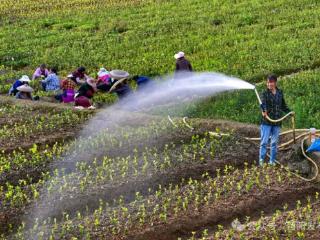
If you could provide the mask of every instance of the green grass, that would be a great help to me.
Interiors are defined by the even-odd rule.
[[[67,2],[56,0],[49,4],[41,5],[39,0],[34,2],[26,1],[14,4],[14,11],[8,11],[11,2],[7,0],[0,4],[0,17],[4,24],[0,24],[0,72],[1,92],[6,92],[13,80],[25,73],[31,75],[33,70],[41,63],[59,66],[62,77],[80,65],[86,66],[93,77],[100,67],[127,69],[130,73],[154,76],[172,73],[174,68],[173,54],[180,50],[185,51],[196,71],[215,71],[233,75],[252,82],[259,82],[269,73],[284,74],[318,68],[320,64],[319,35],[320,31],[319,24],[320,3],[311,0],[249,1],[211,1],[195,0],[173,1],[149,1],[145,0],[121,1],[85,1],[73,0]],[[244,91],[233,93],[232,98],[227,94],[196,104],[188,106],[187,112],[189,116],[226,118],[246,122],[259,123],[259,113],[254,94]],[[298,126],[320,126],[317,120],[316,91],[310,84],[306,95],[296,96],[296,89],[288,84],[283,86],[289,105],[297,112]],[[295,84],[306,90],[306,78],[316,84],[317,72],[307,72],[294,77]]]
[[[317,17],[320,11],[320,5],[311,0],[295,1],[291,0],[271,1],[215,1],[185,0],[183,1],[157,1],[157,5],[152,1],[131,1],[132,5],[120,8],[113,0],[106,3],[94,1],[88,13],[85,5],[73,6],[74,10],[71,14],[67,4],[65,8],[58,8],[62,1],[55,1],[57,7],[41,10],[41,8],[33,9],[31,5],[27,5],[26,12],[31,11],[28,15],[17,19],[1,26],[0,62],[7,68],[20,69],[25,67],[28,73],[40,63],[44,62],[50,65],[57,65],[66,71],[70,71],[77,66],[84,65],[88,67],[90,72],[95,72],[101,64],[111,68],[123,68],[135,74],[160,75],[172,72],[174,67],[173,54],[179,50],[185,51],[197,71],[217,71],[251,80],[259,79],[271,71],[280,73],[319,65],[319,22]],[[12,19],[12,14],[3,12],[2,19]]]
[[[219,118],[251,123],[255,124],[259,123],[261,114],[258,101],[253,90],[240,90],[234,92],[224,93],[207,99],[197,103],[190,103],[164,110],[160,109],[160,113],[173,115],[206,118]],[[296,112],[296,127],[301,128],[308,128],[313,127],[320,128],[320,107],[319,84],[320,70],[312,70],[308,71],[303,71],[294,75],[284,77],[279,80],[278,87],[284,91],[285,99],[290,109]],[[257,85],[258,91],[261,92],[266,88],[266,83],[263,82]],[[284,126],[290,126],[291,122],[287,119]]]

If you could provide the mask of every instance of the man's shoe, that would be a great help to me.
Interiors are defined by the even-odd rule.
[[[259,166],[261,166],[262,167],[264,162],[263,159],[260,159],[259,162]]]
[[[274,166],[276,165],[276,162],[275,161],[271,161],[270,160],[269,165]]]

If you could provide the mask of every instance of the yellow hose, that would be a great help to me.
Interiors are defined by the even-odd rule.
[[[191,129],[189,130],[193,130],[195,129],[186,122],[187,117],[184,117],[183,120],[183,122],[187,128]]]
[[[169,114],[168,117],[167,115],[168,119],[173,126],[177,128],[178,127],[171,118]]]
[[[306,139],[308,139],[309,138],[305,136],[309,134],[309,129],[295,129],[295,116],[294,112],[290,112],[281,118],[276,120],[271,119],[268,115],[266,115],[266,119],[271,122],[275,123],[283,121],[285,119],[291,115],[292,115],[292,129],[284,132],[280,133],[280,136],[286,135],[292,133],[294,138],[282,144],[278,147],[281,152],[281,150],[285,150],[289,149],[285,147],[293,143],[297,140],[303,137],[304,137],[302,141],[301,142],[301,150],[303,155],[315,168],[315,173],[313,177],[309,179],[309,178],[302,177],[302,176],[296,173],[291,171],[286,167],[276,160],[277,165],[278,164],[282,167],[287,171],[292,173],[295,176],[303,180],[308,182],[316,180],[319,173],[319,169],[318,166],[315,161],[308,156],[306,154],[304,148],[304,143]],[[182,122],[186,125],[185,126],[192,130],[193,130],[193,126],[192,128],[186,121],[186,117],[184,117]],[[245,138],[246,140],[255,141],[260,141],[261,138]],[[168,119],[171,123],[173,126],[178,127],[177,126],[168,114]],[[295,134],[297,132],[304,132],[296,137]],[[320,136],[320,130],[316,130],[317,136]],[[270,158],[269,154],[266,155]]]
[[[112,93],[112,91],[116,89],[117,86],[126,80],[127,80],[127,78],[124,78],[117,80],[112,86],[109,90],[108,93]]]
[[[291,115],[292,115],[292,126],[293,140],[294,144],[296,140],[295,135],[295,112],[291,111],[281,118],[276,120],[272,119],[267,115],[265,116],[267,120],[273,123],[277,123],[282,121]]]
[[[313,177],[310,179],[305,178],[299,175],[294,173],[297,176],[302,179],[306,181],[312,181],[316,179],[319,173],[318,165],[317,165],[315,161],[308,156],[306,154],[304,150],[304,143],[307,138],[308,140],[308,137],[306,137],[302,140],[301,145],[301,149],[303,154],[305,158],[311,162],[315,167],[315,173],[314,177]]]
[[[319,173],[318,165],[317,165],[315,161],[308,156],[305,152],[304,147],[304,143],[306,139],[308,139],[309,138],[305,136],[309,134],[309,129],[295,129],[295,113],[293,112],[289,112],[289,113],[282,117],[282,118],[275,120],[271,119],[268,115],[265,116],[267,120],[273,123],[277,123],[282,121],[291,115],[292,115],[292,129],[284,132],[279,135],[282,136],[291,133],[293,134],[293,139],[290,140],[284,143],[279,146],[279,150],[285,150],[289,149],[285,147],[293,143],[295,143],[296,140],[301,138],[304,137],[304,138],[301,142],[301,150],[303,155],[311,164],[315,166],[315,175],[311,178],[310,179],[302,177],[302,176],[294,172],[293,171],[292,174],[301,179],[305,181],[312,181],[316,179]],[[258,141],[262,138],[245,138],[248,140],[254,141]],[[288,171],[292,172],[280,163],[281,162],[275,161],[281,166]],[[296,132],[305,132],[296,137]],[[320,129],[315,132],[320,133]],[[270,158],[269,154],[268,157]]]

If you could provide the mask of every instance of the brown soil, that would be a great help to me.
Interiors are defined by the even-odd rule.
[[[314,240],[319,240],[320,238],[320,229],[318,228],[319,229],[307,231],[305,233],[305,238],[303,239]]]
[[[9,142],[3,142],[1,148],[5,153],[9,153],[13,151],[19,149],[17,148],[26,150],[31,148],[34,144],[38,145],[41,149],[41,146],[49,145],[49,146],[62,141],[69,140],[75,137],[76,133],[75,131],[70,131],[73,129],[71,128],[67,129],[60,129],[51,133],[44,133],[44,132],[35,136],[31,135],[28,136],[22,139],[16,139]]]
[[[9,142],[8,139],[0,140],[0,146],[1,150],[7,153],[11,152],[19,148],[26,149],[30,148],[33,144],[42,145],[49,145],[53,144],[58,141],[67,140],[74,137],[81,128],[79,123],[74,126],[63,126],[59,129],[38,132],[36,135],[31,134],[27,136],[15,138],[11,136]],[[49,111],[54,111],[58,113],[65,110],[71,108],[60,104],[46,103],[42,102],[28,101],[19,100],[9,97],[0,96],[0,104],[9,104],[25,107],[31,107],[27,114],[21,116],[15,115],[4,116],[0,118],[0,125],[11,125],[15,123],[24,122],[24,120],[35,114],[41,114],[45,115]]]
[[[269,189],[265,189],[241,196],[234,196],[218,202],[213,206],[202,209],[199,213],[189,212],[184,216],[177,219],[171,219],[165,224],[159,224],[153,227],[147,228],[140,232],[130,232],[126,239],[140,239],[146,240],[150,239],[167,240],[176,239],[179,237],[185,238],[190,237],[191,231],[200,231],[204,229],[214,229],[218,224],[223,225],[228,225],[236,218],[242,219],[246,216],[254,217],[259,216],[261,211],[263,211],[268,214],[273,212],[277,209],[281,209],[286,202],[292,207],[298,199],[305,199],[308,194],[312,195],[318,188],[311,184],[300,182],[299,184],[290,186],[286,185],[278,186],[274,186]]]
[[[214,160],[199,164],[186,165],[177,167],[168,172],[156,173],[152,175],[138,179],[132,179],[116,185],[112,185],[98,186],[102,189],[94,189],[76,197],[65,196],[62,200],[63,204],[59,204],[59,200],[53,204],[58,207],[58,212],[68,211],[72,213],[74,210],[85,209],[85,205],[92,209],[96,208],[99,204],[99,199],[111,202],[122,195],[125,201],[129,202],[134,198],[137,191],[144,195],[149,194],[148,189],[153,189],[160,184],[164,187],[172,184],[179,183],[182,178],[189,178],[200,179],[203,173],[208,172],[211,176],[215,176],[216,169],[222,168],[226,165],[232,165],[237,168],[242,168],[245,162],[251,164],[258,159],[258,150],[256,146],[242,139],[226,148],[224,152]],[[276,187],[264,192],[259,192],[241,197],[236,196],[233,198],[221,203],[219,206],[207,209],[200,213],[191,213],[180,219],[171,219],[168,224],[160,224],[152,228],[148,228],[141,232],[136,232],[129,236],[128,239],[177,239],[177,237],[188,236],[191,231],[200,230],[204,228],[213,228],[218,224],[227,225],[236,217],[240,218],[246,215],[255,216],[262,210],[271,212],[275,209],[282,206],[286,202],[292,202],[316,190],[310,183],[295,189],[293,186],[286,186],[282,189]],[[159,139],[154,139],[156,144],[177,140],[181,140],[181,135],[189,137],[196,133],[200,134],[206,131],[213,131],[218,128],[223,132],[228,132],[232,131],[241,136],[255,137],[259,136],[259,130],[258,126],[220,120],[191,119],[187,122],[196,129],[192,132],[187,129],[181,129],[182,134],[173,135]],[[74,138],[77,132],[76,128],[70,128],[50,134],[45,134],[38,136],[31,137],[22,142],[19,147],[26,148],[30,147],[35,143],[42,145],[50,144],[67,139]],[[5,209],[0,215],[0,232],[6,231],[9,223],[16,224],[21,221],[21,214],[25,211],[22,209]],[[21,171],[9,173],[12,175],[1,176],[0,180],[3,183],[8,180],[16,182],[27,174],[32,176],[37,180],[46,167],[42,168],[34,169],[24,169]],[[132,127],[146,125],[152,120],[157,121],[164,118],[156,116],[152,116],[138,113],[129,113],[131,121],[128,122]],[[61,106],[61,104],[43,103],[36,103],[32,102],[27,104],[37,105],[40,109],[53,108],[71,108],[68,106]],[[8,152],[14,150],[15,146],[7,146],[4,150]],[[48,209],[48,206],[39,206],[39,208]],[[23,104],[10,99],[15,104]],[[182,122],[178,117],[175,121]],[[129,147],[127,153],[131,153]],[[113,155],[118,155],[115,151]]]
[[[151,194],[160,185],[165,188],[171,184],[176,184],[180,183],[182,179],[187,179],[191,178],[196,179],[201,179],[203,174],[207,172],[213,177],[215,177],[217,169],[223,169],[227,165],[231,165],[236,168],[240,168],[244,167],[244,163],[253,164],[255,159],[257,159],[257,153],[250,143],[245,142],[237,146],[240,151],[238,153],[227,150],[233,147],[232,145],[228,146],[220,155],[215,158],[202,163],[198,163],[185,165],[179,165],[169,171],[167,171],[156,173],[151,173],[147,176],[143,176],[136,178],[128,179],[124,182],[104,185],[99,185],[97,189],[92,189],[76,196],[66,196],[54,202],[54,211],[59,213],[68,212],[72,213],[80,209],[86,209],[86,205],[89,209],[96,209],[99,205],[99,200],[101,199],[112,204],[113,200],[123,196],[124,201],[127,203],[135,199],[135,192],[140,192],[141,195],[145,196],[150,194],[149,189],[152,189]],[[47,202],[45,206],[42,207],[45,209],[50,209]],[[59,204],[60,200],[64,204]],[[54,217],[59,218],[59,216],[55,216]],[[39,209],[41,206],[37,206]]]
[[[59,219],[62,212],[69,212],[71,217],[78,210],[83,210],[83,213],[90,213],[99,206],[99,201],[101,199],[112,204],[114,199],[118,199],[122,195],[126,203],[133,201],[134,200],[136,192],[140,192],[141,195],[146,196],[151,193],[153,193],[160,184],[162,187],[166,187],[170,184],[176,184],[180,183],[182,179],[189,179],[190,177],[194,179],[202,179],[202,174],[208,172],[213,178],[216,174],[216,169],[223,169],[225,165],[231,165],[236,168],[240,168],[244,167],[244,163],[253,164],[255,159],[257,159],[257,152],[250,142],[238,140],[239,142],[225,146],[223,151],[213,159],[204,161],[206,162],[186,165],[180,165],[169,171],[153,173],[151,175],[128,179],[124,182],[114,183],[100,186],[99,184],[98,189],[90,189],[81,194],[80,192],[75,195],[68,194],[57,199],[52,199],[52,202],[45,202],[44,206],[37,205],[37,208],[49,216]],[[8,222],[15,224],[19,223],[21,221],[20,217],[25,210],[21,209],[8,209],[2,212],[2,216],[7,216],[1,219],[0,220],[0,230],[5,231],[7,230]],[[41,174],[42,168],[33,170],[38,174]],[[236,146],[239,152],[233,151]],[[153,190],[149,193],[149,188]],[[52,208],[52,212],[48,211]]]
[[[132,145],[124,146],[120,149],[112,149],[100,153],[98,152],[94,157],[98,159],[101,157],[100,155],[112,157],[127,156],[132,154],[132,149],[135,148],[142,150],[147,146],[157,145],[158,149],[163,148],[167,143],[172,142],[177,145],[181,144],[181,140],[187,142],[194,134],[202,135],[207,131],[211,129],[214,130],[218,128],[222,131],[230,132],[232,127],[240,134],[255,134],[258,130],[257,126],[219,120],[211,120],[193,119],[195,130],[191,131],[188,129],[177,129],[176,131],[165,133],[160,136],[138,141]],[[6,142],[2,149],[5,152],[10,153],[18,148],[25,149],[29,149],[33,144],[37,144],[39,148],[52,145],[57,142],[59,142],[74,139],[77,133],[81,128],[76,126],[68,128],[62,128],[57,131],[50,133],[42,133],[36,136],[31,135],[23,139],[16,139],[20,143],[12,142]],[[45,163],[36,168],[32,168],[28,167],[4,173],[0,175],[0,184],[4,184],[7,180],[13,184],[17,183],[19,179],[25,179],[27,175],[32,178],[34,183],[38,180],[42,173],[56,168],[55,163],[50,164],[50,166],[46,165],[49,163]],[[132,127],[144,126],[148,124],[152,121],[161,121],[162,117],[146,115],[146,114],[122,112],[121,110],[120,114],[127,114],[126,118],[130,120],[126,122]],[[257,155],[252,156],[249,152],[246,156],[247,149],[241,152],[244,161],[251,161],[251,159],[257,159]],[[239,149],[235,146],[229,150],[231,155],[234,153],[231,159],[238,156]],[[64,168],[70,170],[74,169],[74,163],[72,164],[65,163]],[[251,152],[257,152],[257,149],[250,143]],[[176,122],[181,121],[181,119],[175,119]]]

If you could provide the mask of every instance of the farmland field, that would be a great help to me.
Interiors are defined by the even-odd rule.
[[[76,111],[72,106],[51,101],[52,95],[40,91],[39,81],[30,82],[41,101],[22,101],[6,95],[13,82],[25,74],[31,77],[34,69],[42,63],[58,67],[60,76],[64,77],[81,65],[86,67],[90,76],[95,77],[100,67],[126,70],[132,75],[145,75],[154,77],[160,82],[164,76],[173,74],[175,64],[173,54],[183,50],[197,72],[220,72],[243,79],[255,85],[260,92],[264,89],[266,76],[270,73],[277,74],[288,105],[296,114],[296,128],[320,127],[319,103],[320,55],[320,2],[312,0],[264,0],[207,0],[55,0],[51,1],[35,0],[0,0],[0,239],[261,239],[320,239],[320,214],[319,183],[304,181],[293,172],[288,157],[292,150],[278,152],[279,162],[283,165],[258,167],[259,145],[246,137],[258,137],[260,132],[258,124],[261,115],[256,97],[252,90],[238,90],[208,97],[199,101],[183,102],[168,106],[155,106],[147,111],[122,109],[116,95],[97,93],[92,100],[100,109]],[[298,173],[311,179],[313,171]],[[290,128],[290,120],[283,123],[284,129]]]

